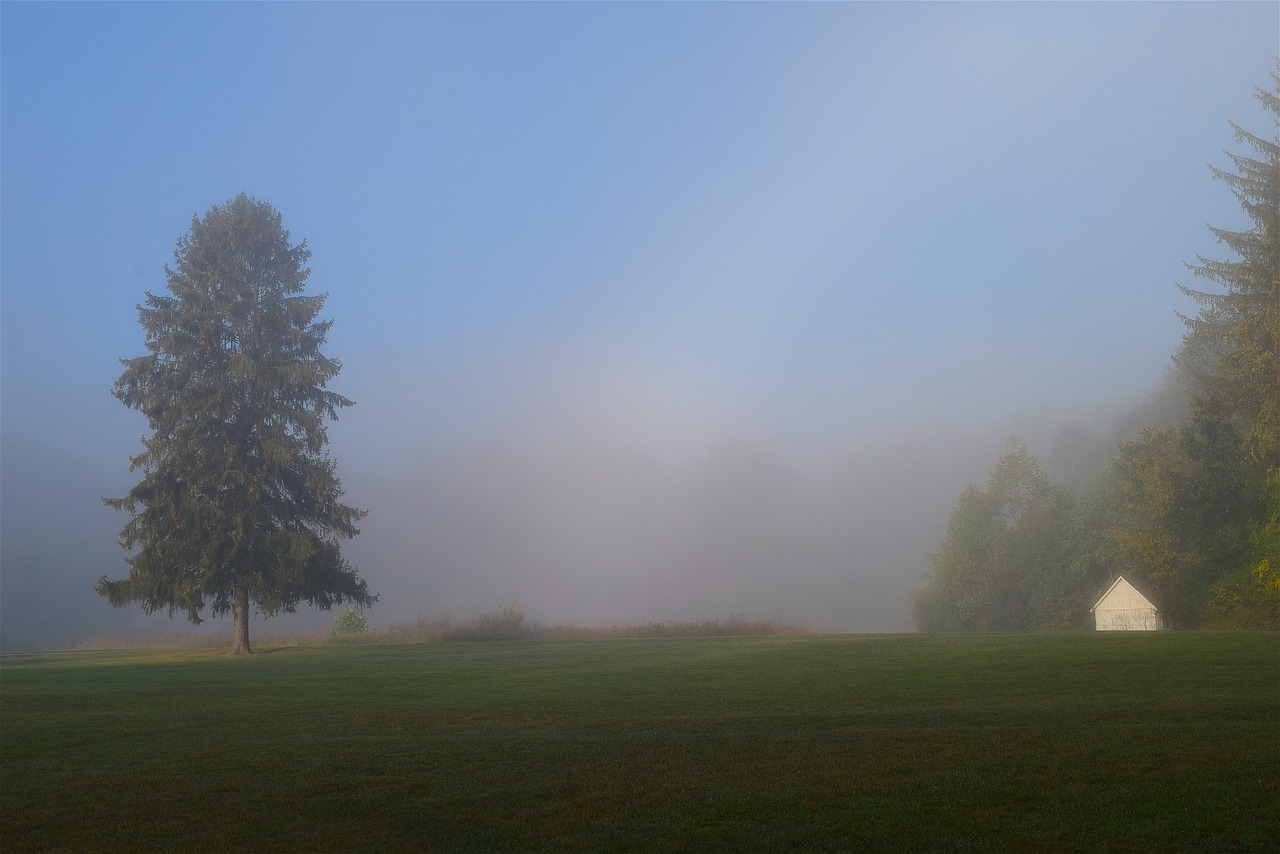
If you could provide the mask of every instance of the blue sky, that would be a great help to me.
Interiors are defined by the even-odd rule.
[[[1219,252],[1204,224],[1240,225],[1240,210],[1204,166],[1233,146],[1228,119],[1267,134],[1251,88],[1267,83],[1278,49],[1280,7],[1273,3],[1083,4],[6,4],[0,5],[0,302],[4,517],[3,620],[20,627],[44,594],[15,580],[54,573],[73,591],[122,566],[111,536],[123,521],[93,505],[128,486],[127,461],[146,425],[108,396],[121,358],[143,350],[134,304],[164,286],[163,267],[194,215],[244,190],[275,205],[296,238],[310,241],[313,290],[329,291],[330,349],[346,366],[332,387],[358,402],[332,431],[334,454],[355,501],[378,511],[383,481],[414,461],[498,446],[533,455],[579,446],[626,448],[679,468],[724,442],[744,442],[815,467],[912,438],[991,433],[1125,409],[1157,383],[1181,335],[1183,261]],[[46,492],[44,515],[74,548],[52,565],[25,521]],[[897,627],[924,564],[890,566]],[[393,597],[401,578],[376,566],[380,552],[356,543]],[[445,605],[464,610],[488,605],[459,585]],[[41,469],[45,458],[66,469],[66,489]],[[397,553],[430,552],[431,544],[404,542]],[[624,605],[583,616],[634,615]],[[106,607],[89,595],[82,613]]]

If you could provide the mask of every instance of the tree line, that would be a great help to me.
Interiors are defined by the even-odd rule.
[[[1280,131],[1268,140],[1231,123],[1237,143],[1252,149],[1250,154],[1227,153],[1229,166],[1209,168],[1234,194],[1253,225],[1246,230],[1209,229],[1233,257],[1219,261],[1198,256],[1187,268],[1205,287],[1177,286],[1199,309],[1182,317],[1187,327],[1164,393],[1183,402],[1177,417],[1164,426],[1148,426],[1116,448],[1108,463],[1075,491],[1049,475],[1024,442],[1012,438],[991,469],[985,488],[970,484],[959,496],[926,585],[913,599],[912,614],[919,628],[928,631],[1067,629],[1088,626],[1090,605],[1117,574],[1136,582],[1158,606],[1168,627],[1280,628]],[[1271,90],[1258,88],[1255,95],[1280,126],[1280,63]]]
[[[1246,231],[1210,229],[1235,257],[1225,260],[1198,259],[1189,270],[1216,290],[1179,286],[1198,306],[1175,360],[1174,389],[1187,404],[1170,424],[1147,428],[1121,445],[1101,472],[1075,490],[1050,476],[1021,440],[1011,440],[993,467],[986,488],[970,485],[959,497],[926,586],[913,600],[913,619],[924,630],[1060,629],[1087,625],[1089,604],[1112,577],[1122,572],[1151,593],[1169,626],[1280,627],[1280,133],[1266,140],[1233,124],[1236,139],[1255,155],[1228,154],[1230,167],[1212,169],[1239,201],[1254,225]],[[294,245],[275,208],[243,194],[193,220],[166,268],[168,294],[149,293],[138,310],[148,352],[125,360],[113,393],[123,404],[144,414],[152,431],[131,464],[143,477],[125,496],[104,501],[130,515],[119,539],[130,569],[126,579],[101,578],[95,590],[117,607],[139,602],[145,611],[183,612],[195,623],[206,613],[234,615],[232,653],[250,653],[248,623],[251,606],[268,616],[307,604],[325,609],[344,602],[367,607],[377,599],[340,551],[340,541],[355,536],[365,511],[344,504],[325,425],[352,401],[326,388],[342,365],[323,351],[331,321],[317,320],[326,296],[304,294],[310,253],[305,241]],[[1280,127],[1280,64],[1274,91],[1256,90]]]

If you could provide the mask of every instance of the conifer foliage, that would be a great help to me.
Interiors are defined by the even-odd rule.
[[[345,601],[366,607],[377,599],[341,554],[339,540],[355,536],[364,511],[343,504],[334,462],[327,455],[327,421],[353,402],[324,387],[340,371],[340,363],[321,352],[332,321],[316,321],[327,295],[304,295],[310,253],[305,241],[294,246],[276,209],[243,194],[193,220],[190,232],[178,241],[173,269],[166,267],[168,294],[147,293],[139,312],[148,354],[122,361],[124,369],[112,392],[118,400],[146,416],[152,432],[130,466],[144,475],[125,497],[103,501],[131,515],[120,536],[121,547],[131,552],[127,579],[101,579],[94,589],[117,607],[137,602],[146,611],[182,611],[197,624],[206,609],[214,615],[233,613],[232,654],[249,653],[248,620],[251,602],[266,616],[293,611],[301,601],[325,609]]]
[[[1230,498],[1216,501],[1237,508],[1231,519],[1209,518],[1220,540],[1235,548],[1219,548],[1216,562],[1237,569],[1236,585],[1251,576],[1256,580],[1247,599],[1262,597],[1268,604],[1272,623],[1280,623],[1280,588],[1275,573],[1280,567],[1280,66],[1278,62],[1271,90],[1257,88],[1254,93],[1273,119],[1274,135],[1268,140],[1232,124],[1237,141],[1254,150],[1256,156],[1226,152],[1234,170],[1211,167],[1215,177],[1228,185],[1252,224],[1247,230],[1210,229],[1236,257],[1230,260],[1201,259],[1189,268],[1198,277],[1219,287],[1211,291],[1181,288],[1201,306],[1198,316],[1186,319],[1189,328],[1184,347],[1198,420],[1212,429],[1203,429],[1188,448],[1203,474],[1197,486],[1201,493],[1228,493]],[[1211,609],[1227,617],[1234,608],[1219,584]]]
[[[1189,330],[1176,357],[1178,389],[1189,405],[1180,420],[1120,444],[1110,465],[1081,501],[1041,501],[1047,519],[1032,530],[1046,532],[1009,562],[1009,528],[995,524],[1001,466],[1012,472],[1027,468],[1013,447],[997,465],[987,492],[971,486],[960,497],[928,584],[915,598],[914,616],[921,629],[1059,628],[1086,624],[1076,604],[1105,589],[1106,581],[1123,572],[1152,592],[1168,627],[1280,629],[1280,63],[1271,89],[1254,90],[1272,120],[1274,135],[1260,137],[1233,124],[1236,141],[1253,153],[1227,153],[1229,168],[1210,167],[1214,177],[1228,185],[1249,220],[1245,229],[1209,228],[1230,257],[1219,261],[1201,257],[1187,267],[1206,289],[1179,286],[1199,310],[1183,317]],[[1007,601],[1026,608],[1009,610]]]

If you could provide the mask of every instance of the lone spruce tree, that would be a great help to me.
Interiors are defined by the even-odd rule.
[[[107,505],[130,513],[119,542],[131,555],[129,576],[122,580],[101,579],[94,589],[117,607],[138,602],[146,612],[182,610],[196,624],[204,611],[233,615],[232,655],[251,653],[247,626],[252,602],[265,616],[294,611],[300,601],[325,609],[346,601],[365,607],[377,600],[340,552],[339,539],[353,537],[365,512],[343,504],[334,462],[327,456],[327,421],[353,402],[324,388],[341,364],[320,351],[332,321],[315,321],[327,295],[303,295],[310,252],[305,242],[293,246],[277,210],[243,194],[193,220],[190,233],[177,242],[174,269],[166,267],[168,296],[148,292],[139,312],[148,354],[127,360],[112,395],[147,417],[152,434],[131,462],[144,476],[123,498],[103,499]]]

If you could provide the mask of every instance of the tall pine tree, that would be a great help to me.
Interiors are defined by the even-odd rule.
[[[269,205],[242,194],[222,206],[212,207],[177,244],[174,269],[166,268],[169,295],[148,294],[139,314],[148,354],[127,360],[112,394],[146,416],[152,433],[131,465],[144,475],[125,497],[103,501],[130,514],[119,541],[131,553],[129,577],[119,580],[101,579],[95,589],[116,607],[138,602],[146,612],[183,610],[192,622],[200,623],[202,612],[233,615],[232,655],[250,653],[248,624],[251,602],[265,615],[294,611],[301,601],[325,609],[345,600],[366,607],[376,599],[340,553],[339,539],[353,537],[365,512],[343,504],[334,462],[327,456],[327,421],[353,402],[324,388],[341,366],[321,351],[332,321],[315,321],[327,295],[303,295],[310,252],[305,242],[294,246],[278,212]]]
[[[1209,229],[1236,257],[1229,260],[1198,259],[1190,268],[1195,276],[1219,286],[1219,290],[1201,290],[1180,286],[1201,307],[1197,316],[1185,318],[1189,329],[1179,361],[1195,395],[1194,413],[1184,443],[1198,475],[1184,498],[1199,508],[1206,539],[1212,542],[1210,558],[1221,571],[1235,569],[1239,575],[1254,575],[1280,615],[1280,591],[1273,578],[1280,565],[1280,63],[1272,76],[1276,90],[1256,89],[1257,98],[1273,117],[1276,131],[1269,140],[1232,124],[1237,141],[1252,148],[1257,156],[1227,153],[1233,169],[1211,168],[1215,177],[1228,185],[1253,225],[1248,230]]]

